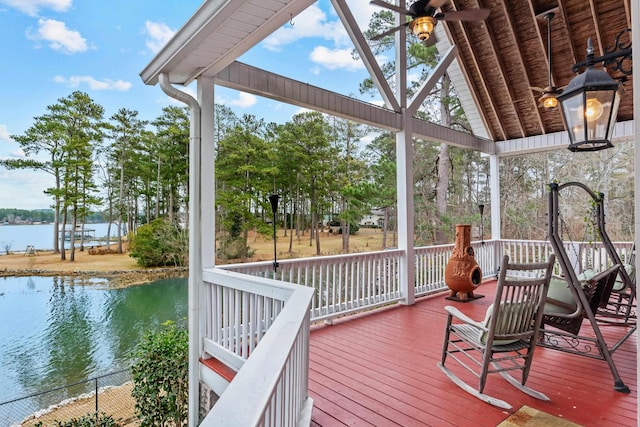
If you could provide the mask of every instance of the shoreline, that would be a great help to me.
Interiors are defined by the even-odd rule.
[[[188,267],[166,267],[164,268],[159,268],[140,270],[117,270],[109,271],[89,270],[75,271],[54,270],[32,269],[13,269],[5,268],[0,270],[0,278],[19,277],[28,277],[32,276],[41,277],[58,277],[74,279],[87,279],[91,278],[100,279],[106,279],[108,288],[119,288],[138,285],[158,280],[174,278],[182,278],[188,276]]]

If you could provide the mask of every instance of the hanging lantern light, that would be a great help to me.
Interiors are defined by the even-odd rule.
[[[594,68],[593,47],[589,38],[587,52],[587,65],[585,71],[572,79],[562,94],[557,97],[561,107],[562,115],[565,127],[569,134],[570,142],[568,149],[575,152],[580,151],[595,151],[613,147],[611,140],[615,126],[620,99],[619,83],[609,76],[606,71]]]

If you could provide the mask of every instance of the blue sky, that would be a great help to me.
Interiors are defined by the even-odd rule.
[[[162,107],[176,103],[163,94],[159,87],[145,86],[138,75],[157,52],[197,9],[202,2],[195,0],[0,0],[0,48],[3,56],[0,77],[0,158],[19,157],[24,155],[10,136],[21,134],[33,124],[33,117],[46,113],[46,107],[77,90],[84,91],[105,108],[105,119],[121,108],[137,110],[141,119],[152,120],[161,114]],[[368,74],[361,63],[351,58],[352,44],[328,0],[320,0],[260,44],[239,59],[244,62],[314,85],[358,97],[358,85]],[[51,201],[42,191],[53,184],[50,175],[28,171],[10,171],[0,168],[0,207],[31,209],[50,207]],[[237,115],[251,114],[269,121],[283,123],[301,110],[296,107],[219,87],[216,91],[216,102],[231,107]],[[377,9],[364,0],[349,0],[361,28],[366,27],[371,13]],[[186,91],[195,92],[194,86]]]

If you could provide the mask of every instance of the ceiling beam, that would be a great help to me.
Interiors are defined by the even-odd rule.
[[[509,30],[519,47],[519,41],[517,37],[518,32],[516,31],[512,13],[506,2],[502,2],[502,8],[507,19]],[[526,65],[521,49],[517,48],[517,57],[520,68],[527,80],[527,86],[529,87],[533,86],[529,74],[530,67]],[[546,133],[544,124],[542,120],[542,117],[538,108],[538,101],[532,90],[529,89],[530,98],[532,101],[535,109],[536,119],[543,134]],[[533,7],[529,1],[530,9],[532,14],[533,20],[537,25],[534,26],[539,38],[542,41],[539,28],[536,19]],[[542,52],[547,51],[542,44]],[[548,68],[548,63],[545,55],[545,62]],[[514,106],[518,104],[514,104]]]
[[[391,110],[368,103],[279,75],[235,61],[220,72],[215,79],[215,84],[252,94],[344,118],[391,131],[396,131],[400,129],[400,116]]]
[[[485,79],[481,79],[479,85],[481,86],[475,90],[482,90],[484,95],[489,101],[489,106],[484,105],[488,108],[490,107],[493,118],[501,134],[499,139],[507,139],[507,134],[500,120],[498,112],[499,110],[495,103],[490,91],[487,86]],[[471,41],[468,36],[467,32],[462,23],[458,21],[457,25],[465,44],[469,46],[469,50],[473,50]],[[481,75],[481,68],[476,55],[472,55],[471,61],[475,70],[478,75]],[[456,4],[455,0],[450,1],[451,10],[458,11],[459,9]],[[454,21],[447,23],[452,27],[457,26]],[[461,61],[461,67],[466,67]]]
[[[526,134],[521,115],[515,106],[515,100],[518,99],[514,96],[513,87],[508,84],[509,80],[506,75],[506,68],[504,62],[498,53],[497,44],[494,34],[486,29],[486,33],[490,43],[491,52],[490,56],[497,65],[498,75],[507,89],[508,102],[513,108],[520,134],[521,137]],[[511,34],[513,39],[517,41],[516,34],[511,27],[512,32]],[[467,33],[466,24],[460,22],[464,32]],[[482,2],[478,0],[479,7],[483,7]],[[521,64],[525,69],[521,55],[520,57]],[[456,1],[451,1],[453,5]],[[505,139],[508,137],[505,134]]]
[[[355,99],[285,77],[235,61],[219,73],[214,80],[216,84],[222,86],[317,111],[372,126],[377,128],[395,132],[401,131],[402,125],[402,114]],[[437,142],[443,142],[451,145],[478,150],[488,153],[492,153],[495,147],[492,141],[477,137],[471,134],[442,126],[412,117],[413,134],[418,137]]]
[[[596,53],[596,56],[601,55],[605,53],[606,46],[605,46],[600,28],[600,20],[598,14],[597,8],[595,4],[594,0],[589,0],[589,3],[591,11],[591,15],[593,23],[593,27],[595,31],[596,39],[597,44],[599,49],[599,53]]]
[[[488,154],[494,154],[496,149],[495,143],[490,140],[477,137],[469,133],[463,132],[416,118],[412,118],[413,123],[411,125],[413,136],[417,138],[421,138],[429,141],[436,142],[467,149],[471,149]]]
[[[408,107],[410,114],[415,114],[428,95],[435,86],[440,78],[446,73],[447,69],[458,53],[458,48],[454,45],[452,45],[440,60],[433,70],[429,78],[424,81],[420,88],[409,102]]]
[[[335,10],[342,22],[372,79],[387,106],[396,112],[400,112],[400,106],[396,99],[395,95],[378,64],[376,59],[358,26],[349,8],[344,0],[331,0]]]
[[[460,99],[461,104],[472,128],[475,134],[481,137],[495,139],[494,133],[489,123],[489,119],[483,108],[478,108],[481,104],[477,89],[471,82],[469,72],[459,55],[450,65],[447,72],[452,81],[463,82],[465,84],[458,84],[455,89]],[[453,37],[449,28],[447,25],[437,25],[434,31],[437,37],[436,44],[438,51],[448,51],[452,45]]]
[[[573,41],[574,38],[570,26],[570,22],[567,15],[563,0],[558,0],[558,6],[560,14],[564,23],[565,23],[566,33],[565,37],[569,40],[569,44],[571,52],[573,59],[573,63],[579,62],[582,58],[578,58],[577,51],[576,47]]]
[[[629,28],[630,29],[632,24],[631,19],[632,19],[631,16],[630,1],[632,0],[624,0],[625,16],[626,14],[627,24],[627,28]]]

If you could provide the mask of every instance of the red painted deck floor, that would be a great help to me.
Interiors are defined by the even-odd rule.
[[[612,355],[624,383],[631,389],[630,395],[613,391],[613,381],[607,362],[538,347],[527,385],[549,396],[550,402],[543,402],[521,393],[496,374],[489,375],[484,392],[510,403],[514,409],[506,411],[487,404],[471,396],[452,383],[437,367],[441,352],[445,320],[444,305],[455,305],[476,320],[482,319],[495,291],[495,282],[482,284],[477,293],[486,297],[466,303],[445,300],[446,293],[421,299],[414,305],[394,307],[312,328],[310,344],[310,369],[309,392],[314,401],[312,426],[496,426],[525,404],[531,407],[585,426],[636,426],[638,409],[636,365],[636,350],[637,334],[633,335]],[[625,328],[609,326],[601,328],[604,334],[615,342]],[[473,385],[477,384],[477,379],[464,376]]]

